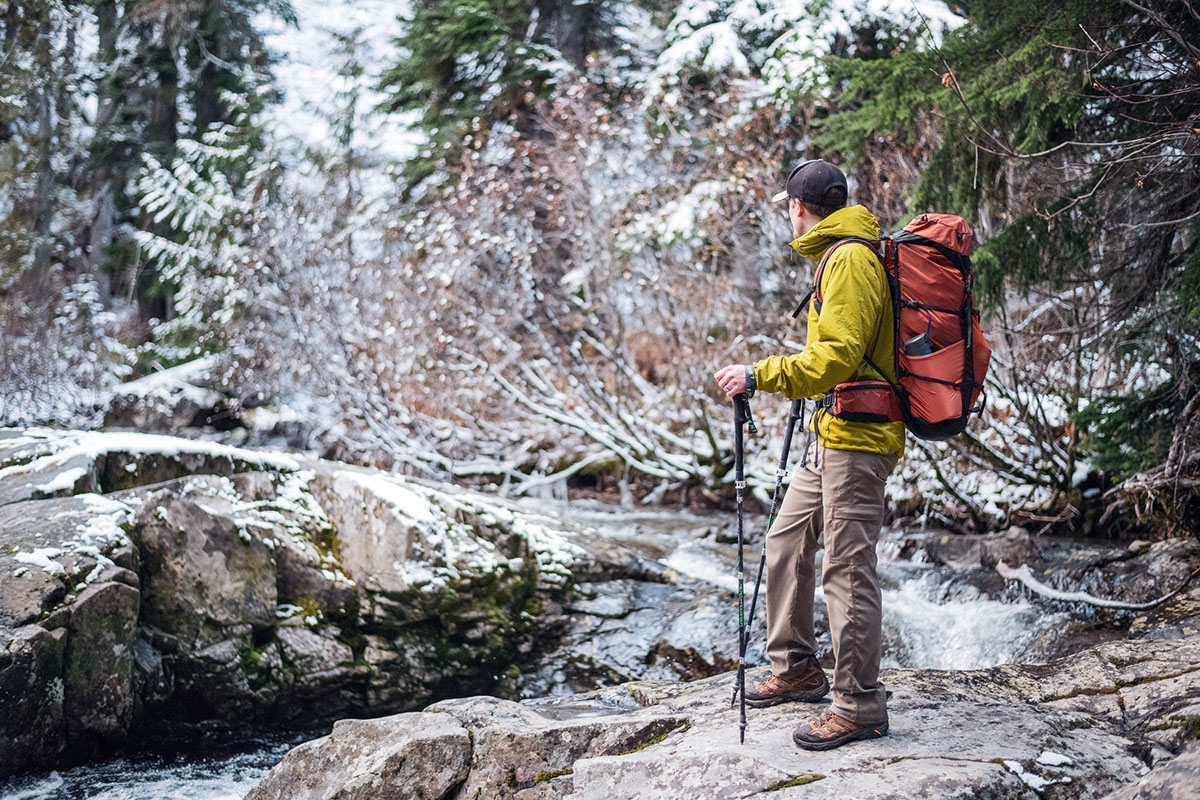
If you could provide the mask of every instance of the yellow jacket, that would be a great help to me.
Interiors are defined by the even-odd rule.
[[[788,356],[772,356],[753,364],[757,390],[782,393],[789,398],[818,398],[840,383],[851,380],[879,380],[878,374],[863,361],[865,352],[888,373],[887,377],[894,382],[894,325],[890,294],[882,264],[861,245],[849,244],[837,249],[822,273],[821,290],[823,301],[820,313],[810,303],[805,350]],[[904,426],[902,422],[866,423],[844,421],[822,411],[817,422],[819,442],[828,448],[902,455],[904,448]],[[853,236],[877,241],[881,233],[877,219],[862,206],[855,205],[834,212],[790,245],[799,254],[818,263],[830,246],[840,239]]]

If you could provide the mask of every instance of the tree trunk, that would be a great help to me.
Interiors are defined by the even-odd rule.
[[[102,268],[105,252],[112,242],[115,213],[116,213],[112,171],[106,166],[94,166],[89,178],[90,188],[94,198],[91,221],[88,232],[87,269],[97,279],[103,301],[107,302],[109,295],[109,282]],[[97,112],[94,122],[95,140],[107,139],[116,113],[117,104],[112,80],[117,58],[117,9],[115,0],[99,0],[95,10],[98,34],[97,66],[101,76],[97,90]]]

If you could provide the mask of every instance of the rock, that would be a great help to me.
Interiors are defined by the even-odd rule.
[[[132,532],[143,568],[143,623],[178,636],[186,652],[198,651],[229,638],[230,627],[248,625],[252,629],[267,631],[274,627],[277,600],[274,558],[262,538],[240,525],[232,512],[235,501],[226,496],[227,480],[207,475],[137,494],[140,503]]]
[[[1041,556],[1040,550],[1029,531],[1016,525],[1001,533],[985,536],[981,542],[980,565],[986,569],[993,569],[1001,561],[1011,564],[1024,564],[1040,560]]]
[[[14,755],[0,772],[48,767],[92,756],[134,734],[160,735],[228,725],[298,723],[312,725],[354,713],[386,713],[413,709],[450,692],[512,691],[516,660],[531,658],[541,617],[558,614],[575,565],[587,558],[560,530],[565,526],[475,495],[436,489],[366,470],[281,456],[159,436],[47,432],[0,441],[0,504],[0,549],[0,633],[7,649],[0,667],[0,683],[13,723],[0,725],[0,752]],[[35,500],[24,497],[79,489],[77,469],[89,486],[124,489],[105,497],[92,494]],[[216,473],[173,477],[194,470]]]
[[[130,543],[123,529],[130,515],[130,506],[93,494],[65,498],[0,504],[0,625],[17,627],[34,622],[61,605],[71,591],[87,580],[101,580],[106,567],[114,564],[109,556]]]
[[[729,636],[730,594],[702,582],[677,576],[670,582],[650,582],[622,579],[576,585],[577,598],[565,605],[565,629],[558,644],[539,659],[539,670],[523,679],[526,694],[542,694],[549,686],[566,684],[578,691],[636,679],[699,679],[734,669],[737,657],[736,637]],[[765,614],[760,600],[748,655],[752,664],[765,659]],[[818,636],[827,639],[828,625],[823,618],[817,621]]]
[[[429,711],[444,713],[456,719],[472,734],[474,745],[469,776],[460,794],[464,797],[482,797],[529,796],[528,791],[551,779],[569,774],[575,763],[584,758],[629,752],[680,727],[685,721],[667,714],[617,715],[610,719],[603,715],[603,709],[581,709],[559,705],[550,713],[542,714],[534,707],[489,697],[477,697],[442,702],[429,707]]]
[[[63,670],[64,692],[64,715],[69,737],[79,747],[95,743],[98,749],[110,748],[122,742],[131,726],[134,703],[132,690],[133,648],[138,618],[140,591],[121,583],[109,582],[88,586],[78,597],[71,608]]]
[[[62,678],[66,630],[48,631],[34,624],[14,629],[0,628],[0,724],[0,778],[55,759],[64,745],[63,709],[64,687]]]
[[[1200,744],[1193,744],[1175,758],[1156,768],[1135,784],[1115,791],[1105,796],[1103,800],[1194,800],[1200,796]]]
[[[466,729],[448,714],[406,713],[381,721],[343,721],[336,724],[329,736],[306,743],[292,750],[245,799],[254,800],[391,800],[400,796],[417,800],[440,800],[451,797],[468,774],[472,745]]]
[[[486,697],[444,701],[428,708],[429,713],[380,719],[372,723],[399,736],[446,728],[440,718],[453,717],[474,739],[469,771],[455,797],[594,799],[780,797],[880,799],[1006,797],[1099,798],[1145,776],[1149,787],[1159,770],[1194,770],[1191,761],[1164,761],[1152,773],[1139,754],[1150,752],[1146,736],[1152,716],[1140,711],[1131,716],[1099,714],[1063,705],[1063,700],[1128,692],[1140,708],[1141,687],[1161,685],[1162,691],[1144,695],[1144,702],[1162,712],[1192,703],[1200,687],[1200,636],[1165,645],[1161,642],[1123,642],[1049,664],[966,671],[885,670],[882,679],[891,690],[889,736],[825,752],[799,751],[789,737],[796,726],[828,706],[797,703],[750,711],[746,744],[738,745],[738,711],[728,705],[734,674],[692,682],[642,681],[559,699],[517,703]],[[304,758],[321,765],[354,756],[327,742],[305,744]],[[379,788],[401,796],[416,786],[415,767],[392,774]],[[292,768],[267,777],[271,787],[303,786],[304,772]],[[748,673],[747,683],[764,678],[768,671],[764,667]],[[321,796],[331,796],[338,788],[326,782]]]
[[[279,641],[282,646],[282,654],[295,668],[298,680],[303,681],[308,678],[335,670],[340,666],[347,665],[354,659],[351,648],[333,638],[328,638],[306,629],[295,627],[281,628],[278,634]]]

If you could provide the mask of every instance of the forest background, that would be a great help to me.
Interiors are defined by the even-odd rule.
[[[893,231],[924,210],[962,214],[976,230],[976,294],[994,350],[986,413],[954,442],[914,441],[890,486],[896,516],[979,531],[1017,524],[1102,535],[1200,533],[1200,7],[1190,0],[1088,0],[1084,2],[889,0],[432,0],[411,5],[380,0],[0,0],[0,425],[103,428],[126,381],[176,366],[224,395],[201,435],[296,448],[507,494],[613,491],[625,502],[720,503],[730,487],[731,412],[709,376],[716,367],[801,348],[803,336],[788,314],[811,280],[811,265],[789,256],[787,218],[767,201],[799,159],[820,156],[845,164],[853,195]],[[788,402],[770,395],[755,401],[762,434],[750,441],[750,481],[760,499],[772,484]]]

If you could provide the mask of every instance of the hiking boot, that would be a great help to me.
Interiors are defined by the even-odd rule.
[[[888,734],[888,723],[886,719],[880,723],[873,725],[860,725],[837,714],[831,710],[827,710],[812,722],[801,725],[793,734],[793,739],[796,745],[807,750],[829,750],[851,741],[878,738]]]
[[[815,659],[810,659],[807,670],[797,680],[789,681],[772,675],[766,680],[758,683],[751,689],[746,691],[745,697],[747,705],[758,708],[771,706],[788,701],[816,702],[826,695],[830,689],[827,677]]]

